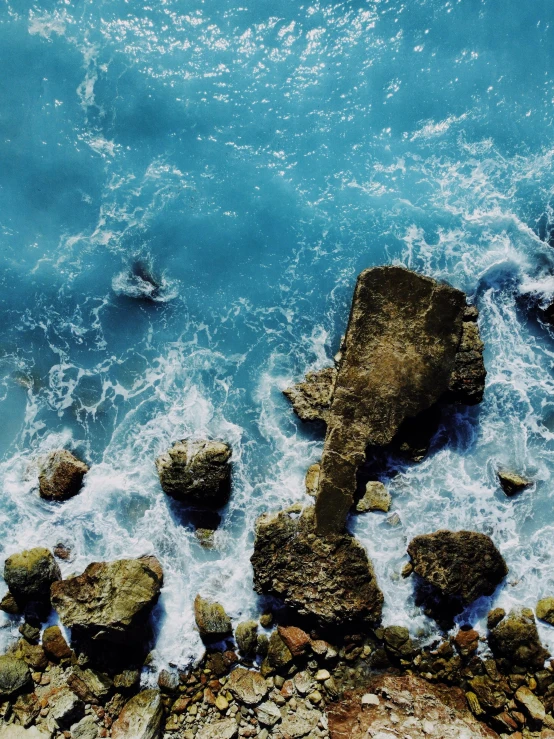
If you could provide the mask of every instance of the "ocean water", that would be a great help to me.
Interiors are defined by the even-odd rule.
[[[505,585],[459,617],[480,625],[489,606],[535,605],[537,598],[554,594],[554,340],[520,300],[525,293],[545,301],[554,294],[554,250],[544,240],[554,219],[554,35],[551,0],[353,0],[349,2],[274,2],[91,0],[2,0],[0,12],[0,324],[0,545],[3,557],[32,545],[68,544],[75,557],[61,567],[65,575],[81,571],[91,561],[153,553],[161,560],[167,577],[157,613],[156,665],[186,665],[203,651],[193,623],[192,603],[197,591],[224,604],[234,621],[260,613],[250,566],[254,521],[263,512],[304,500],[304,472],[322,453],[322,434],[296,420],[281,390],[309,370],[330,364],[344,330],[356,274],[372,264],[399,263],[461,287],[478,306],[488,374],[485,399],[481,407],[452,409],[423,464],[401,466],[387,482],[401,523],[392,527],[380,513],[359,517],[349,523],[372,557],[385,598],[384,622],[409,625],[414,634],[433,635],[434,626],[414,603],[412,583],[399,578],[411,537],[443,527],[476,529],[491,535],[511,567]],[[160,491],[154,458],[177,439],[190,435],[223,438],[233,446],[233,493],[211,552],[200,547],[186,514]],[[36,458],[63,445],[93,465],[80,495],[58,506],[40,500],[36,490]],[[494,471],[505,464],[535,479],[533,490],[508,500],[498,488]],[[0,648],[17,637],[17,622],[0,616]],[[159,277],[159,290],[140,280],[145,267]],[[554,650],[554,628],[541,626],[542,639]]]

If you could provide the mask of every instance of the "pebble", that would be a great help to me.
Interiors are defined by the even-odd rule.
[[[324,681],[329,679],[331,676],[328,670],[324,669],[319,669],[315,675],[315,679],[320,682],[324,682]]]
[[[369,693],[363,695],[361,699],[361,705],[373,705],[377,706],[380,704],[380,700],[378,696],[374,694]]]

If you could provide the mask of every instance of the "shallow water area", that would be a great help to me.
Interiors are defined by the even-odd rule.
[[[299,423],[280,391],[308,370],[329,365],[341,341],[357,272],[373,264],[400,263],[461,287],[478,306],[488,374],[485,400],[479,408],[451,410],[427,460],[418,465],[403,465],[387,483],[401,523],[393,528],[380,513],[356,517],[350,525],[372,556],[385,598],[384,622],[409,625],[414,633],[433,633],[433,625],[413,602],[412,583],[399,577],[411,536],[444,527],[477,529],[493,536],[511,570],[497,594],[459,618],[482,620],[489,606],[529,605],[554,592],[552,467],[554,460],[553,341],[551,332],[526,311],[520,295],[530,292],[545,300],[554,294],[554,251],[544,240],[553,221],[554,40],[549,0],[430,0],[292,4],[164,1],[154,5],[113,0],[70,5],[60,0],[6,0],[0,18],[3,105],[0,120],[0,251],[2,263],[0,363],[1,447],[0,537],[3,557],[31,545],[71,545],[74,559],[61,565],[65,575],[82,570],[90,561],[153,553],[161,559],[166,578],[157,616],[156,664],[186,664],[202,653],[191,609],[196,592],[219,599],[236,622],[259,611],[249,562],[256,516],[306,498],[304,472],[321,455],[322,433]],[[187,514],[161,492],[153,460],[175,440],[189,435],[223,438],[233,446],[233,493],[211,552],[200,547]],[[64,445],[93,465],[82,493],[63,504],[49,504],[37,497],[35,459]],[[504,464],[534,478],[535,488],[508,500],[497,486],[496,469]],[[0,649],[17,638],[17,623],[1,615]],[[554,652],[554,629],[541,625],[542,638]]]

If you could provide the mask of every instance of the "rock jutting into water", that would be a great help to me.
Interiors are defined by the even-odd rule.
[[[445,529],[433,533],[417,536],[409,543],[407,551],[411,558],[413,571],[435,588],[444,596],[458,598],[464,604],[469,604],[480,596],[492,594],[508,572],[506,563],[490,538],[484,534],[468,531],[451,532]]]
[[[4,578],[9,589],[18,604],[22,605],[31,601],[43,601],[48,602],[50,597],[50,586],[56,581],[61,580],[61,572],[51,552],[43,547],[38,547],[11,555],[5,562],[4,571]]]
[[[174,442],[172,447],[155,460],[161,486],[165,493],[182,502],[213,508],[220,508],[228,502],[231,488],[231,449],[225,442],[210,440],[185,440]]]
[[[500,470],[497,474],[500,485],[507,496],[511,497],[524,490],[532,485],[532,481],[512,471],[504,470]]]
[[[329,728],[332,739],[362,739],[369,736],[384,739],[396,737],[409,737],[415,739],[498,739],[498,735],[488,727],[478,722],[470,712],[463,691],[458,688],[431,684],[417,677],[384,675],[371,679],[364,692],[360,690],[348,693],[339,701],[331,705],[328,710]]]
[[[85,474],[89,471],[89,467],[67,450],[57,450],[52,452],[40,462],[39,483],[39,493],[42,498],[54,501],[64,501],[80,492]]]
[[[221,604],[201,597],[197,595],[194,602],[194,607],[195,619],[198,630],[203,640],[208,641],[212,641],[221,639],[232,634],[232,628],[231,621]]]
[[[546,659],[551,655],[542,645],[537,629],[533,611],[527,608],[513,610],[505,616],[490,629],[488,637],[489,646],[496,658],[505,660],[507,664],[525,668],[541,669]]]
[[[383,601],[383,596],[377,584],[372,566],[363,547],[350,534],[342,533],[321,537],[315,532],[314,508],[301,509],[298,505],[278,513],[262,515],[257,521],[254,551],[251,559],[254,572],[254,587],[257,592],[280,597],[300,614],[312,617],[322,624],[337,625],[352,622],[374,623],[380,620]]]
[[[450,286],[400,267],[378,267],[362,271],[357,280],[347,329],[337,368],[311,373],[305,382],[285,391],[301,418],[325,420],[327,429],[321,464],[316,509],[318,534],[339,533],[343,528],[356,491],[356,470],[364,462],[367,446],[383,447],[391,444],[404,425],[415,420],[440,401],[474,404],[482,400],[485,372],[482,356],[483,348],[476,322],[477,312],[474,307],[468,307],[464,293]],[[422,446],[416,429],[408,428],[409,446]]]
[[[135,641],[144,637],[144,626],[152,608],[158,598],[163,582],[163,576],[161,567],[156,557],[145,557],[137,559],[120,560],[90,564],[81,575],[54,583],[51,588],[51,600],[64,626],[72,628],[73,636],[117,642]]]

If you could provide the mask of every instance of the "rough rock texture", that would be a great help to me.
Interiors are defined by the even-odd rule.
[[[356,505],[356,512],[361,513],[372,511],[377,511],[388,512],[391,504],[391,498],[390,494],[382,483],[377,481],[371,481],[366,484],[365,494]]]
[[[197,735],[197,739],[234,739],[238,734],[238,726],[236,720],[233,718],[226,718],[204,726],[199,731]]]
[[[266,682],[259,672],[251,671],[241,667],[238,667],[231,673],[228,688],[233,695],[242,702],[247,705],[255,705],[261,702],[266,696],[268,691],[268,687]]]
[[[460,400],[464,386],[473,387],[469,374],[484,374],[481,354],[477,350],[480,360],[471,372],[466,368],[474,365],[457,358],[458,348],[469,356],[473,353],[466,348],[475,331],[464,327],[467,322],[476,328],[476,323],[466,321],[466,302],[464,293],[449,286],[399,267],[380,267],[364,271],[358,277],[341,359],[327,419],[327,427],[316,506],[317,531],[321,534],[342,532],[356,487],[356,470],[364,460],[367,446],[385,446],[391,443],[403,422],[430,408],[445,394]],[[466,402],[475,402],[480,396],[477,390],[467,393]]]
[[[229,636],[232,632],[232,627],[231,622],[224,609],[220,604],[203,598],[199,595],[197,595],[194,602],[194,608],[196,624],[200,634],[204,640],[216,640]]]
[[[305,482],[307,496],[308,495],[315,498],[316,497],[319,484],[320,465],[319,463],[315,463],[308,468],[306,475]]]
[[[235,630],[235,638],[239,649],[244,656],[249,657],[255,656],[258,642],[258,625],[256,621],[252,620],[239,622]]]
[[[369,736],[378,739],[389,739],[404,737],[412,739],[498,739],[498,734],[478,722],[468,710],[465,697],[461,689],[432,684],[412,676],[400,677],[385,675],[374,678],[367,687],[366,696],[360,691],[345,694],[343,699],[328,707],[329,728],[331,739],[364,739]]]
[[[532,481],[512,471],[504,470],[500,470],[497,474],[501,486],[506,495],[510,497],[524,490],[532,485]]]
[[[467,531],[453,532],[446,530],[441,530],[436,532],[415,537],[408,546],[408,553],[412,559],[413,568],[416,573],[433,586],[443,595],[457,597],[467,604],[481,596],[491,594],[509,571],[504,560],[489,537],[480,533]]]
[[[32,684],[30,671],[28,665],[22,660],[8,655],[0,656],[0,697],[5,698],[16,694],[20,691],[27,688]]]
[[[448,388],[447,399],[453,401],[471,405],[481,402],[484,392],[486,372],[484,367],[483,356],[484,345],[481,340],[477,324],[478,312],[475,306],[465,308],[461,335]]]
[[[23,726],[9,725],[0,728],[0,739],[46,739],[50,737],[50,733],[47,734],[41,731],[36,727],[32,726],[25,729]]]
[[[160,736],[163,713],[163,706],[159,691],[150,689],[140,692],[128,701],[112,727],[112,739],[156,739]]]
[[[554,625],[554,597],[547,597],[538,601],[536,608],[536,614],[538,619],[545,621],[550,624]]]
[[[64,625],[73,629],[73,634],[98,639],[120,642],[131,641],[143,636],[143,627],[152,607],[157,600],[163,581],[162,569],[157,559],[152,556],[138,559],[91,563],[81,575],[54,583],[51,589],[51,601]]]
[[[58,450],[51,453],[42,461],[39,476],[39,492],[41,497],[48,500],[63,501],[75,495],[80,491],[83,481],[84,475],[89,471],[89,467],[67,450]]]
[[[4,570],[4,578],[12,594],[19,604],[34,600],[49,600],[51,583],[61,579],[61,572],[52,554],[48,549],[38,547],[12,555],[6,560]]]
[[[212,508],[223,507],[229,500],[231,485],[231,468],[229,462],[231,455],[231,448],[223,442],[207,440],[183,440],[177,442],[166,452],[157,458],[156,465],[162,488],[166,494],[180,501]]]
[[[321,538],[315,534],[313,508],[306,508],[300,516],[300,507],[293,507],[275,514],[265,514],[257,520],[254,553],[251,559],[254,571],[254,586],[257,592],[280,597],[300,614],[314,617],[322,624],[333,625],[355,621],[378,622],[381,615],[383,596],[377,584],[372,566],[363,547],[349,534],[331,535]]]
[[[284,394],[290,400],[297,415],[304,421],[327,421],[337,374],[337,370],[332,366],[318,371],[307,373],[304,381],[284,390]]]
[[[42,645],[47,655],[51,660],[56,661],[63,659],[67,659],[71,657],[72,652],[63,635],[59,626],[54,625],[45,629],[42,636]]]
[[[545,661],[549,656],[549,652],[543,647],[539,637],[533,613],[530,609],[513,610],[490,630],[488,638],[489,645],[494,655],[498,658],[503,658],[513,665],[541,669]]]

